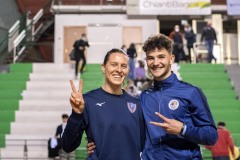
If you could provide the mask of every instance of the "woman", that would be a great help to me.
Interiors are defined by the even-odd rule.
[[[103,73],[105,76],[105,81],[102,87],[91,91],[83,95],[82,94],[82,80],[80,83],[79,91],[76,91],[75,87],[72,81],[70,81],[73,91],[70,98],[70,102],[72,107],[72,113],[68,120],[67,125],[62,136],[63,144],[63,148],[66,152],[70,152],[76,149],[80,145],[83,132],[85,129],[89,142],[94,141],[96,146],[95,153],[88,157],[89,160],[118,160],[129,159],[140,160],[140,153],[143,147],[145,138],[144,123],[141,106],[139,100],[126,93],[122,88],[122,84],[129,71],[128,62],[128,57],[124,51],[117,49],[111,49],[106,55],[101,68]]]
[[[129,64],[130,70],[128,75],[128,79],[132,80],[133,82],[134,78],[135,63],[135,58],[137,57],[137,53],[136,48],[134,43],[131,43],[128,49],[127,50],[127,54],[129,58]]]

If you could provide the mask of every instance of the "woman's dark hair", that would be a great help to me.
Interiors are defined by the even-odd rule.
[[[106,65],[107,61],[108,63],[109,57],[112,53],[121,53],[127,56],[126,52],[125,51],[121,49],[114,48],[109,51],[107,53],[104,58],[104,60],[103,64]]]
[[[173,51],[173,43],[171,39],[163,34],[159,34],[151,36],[144,42],[144,43],[143,47],[142,47],[144,51],[146,54],[150,52],[150,51],[154,51],[157,47],[158,50],[166,49],[170,55]]]
[[[129,49],[135,49],[136,48],[134,43],[131,43],[129,47]]]

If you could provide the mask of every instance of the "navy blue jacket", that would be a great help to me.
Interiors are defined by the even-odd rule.
[[[84,39],[80,39],[76,41],[75,41],[73,45],[73,46],[75,49],[75,57],[77,61],[78,59],[78,61],[84,57],[85,55],[84,56],[85,47],[89,47],[89,45],[88,41],[82,40]],[[82,48],[80,51],[79,47],[83,47]]]
[[[143,160],[198,160],[202,159],[199,144],[208,145],[213,145],[217,140],[218,136],[214,121],[207,102],[206,98],[200,89],[187,83],[178,80],[175,74],[173,73],[166,79],[160,82],[154,81],[154,87],[143,92],[140,96],[147,128],[146,141],[142,155]],[[161,128],[150,124],[149,121],[164,122],[153,113],[158,112],[166,117],[171,119],[175,119],[184,123],[185,123],[187,127],[184,136],[170,134],[166,132]]]
[[[187,41],[187,47],[193,47],[193,43],[197,42],[196,41],[196,34],[192,31],[194,30],[189,30],[191,31],[185,32],[185,38]]]
[[[140,152],[142,151],[145,139],[145,125],[141,106],[139,100],[131,96],[123,90],[123,95],[116,95],[110,94],[106,92],[101,88],[88,92],[84,96],[85,104],[85,108],[83,114],[78,114],[73,111],[71,115],[68,120],[67,125],[64,131],[62,139],[63,141],[63,148],[66,152],[70,152],[76,149],[80,145],[82,137],[83,132],[85,129],[87,136],[88,140],[94,142],[96,146],[94,153],[91,157],[88,157],[89,160],[140,160]]]

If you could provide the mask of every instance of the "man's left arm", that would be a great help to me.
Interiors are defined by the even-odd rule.
[[[196,88],[192,94],[189,110],[191,112],[191,116],[193,123],[191,124],[187,124],[186,122],[186,130],[184,134],[184,138],[192,142],[197,144],[210,145],[214,145],[218,139],[218,135],[216,127],[210,110],[208,104],[206,97],[200,89]]]

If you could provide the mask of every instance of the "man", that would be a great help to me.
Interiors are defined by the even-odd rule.
[[[200,89],[185,82],[179,81],[176,76],[171,70],[171,65],[174,63],[173,46],[172,40],[162,34],[157,34],[147,39],[144,44],[143,49],[146,54],[146,60],[148,68],[154,79],[153,87],[142,92],[140,96],[140,100],[142,104],[144,117],[146,124],[146,139],[142,155],[142,160],[201,160],[202,158],[199,144],[208,145],[214,145],[218,137],[216,127],[205,96]],[[91,149],[94,148],[90,142],[88,150],[88,153],[92,153]]]
[[[82,74],[83,72],[84,66],[85,68],[86,63],[85,50],[86,47],[89,47],[89,44],[85,33],[83,33],[80,39],[76,41],[75,42],[73,46],[75,49],[76,50],[75,55],[75,62],[76,60],[75,67],[75,78],[78,79],[78,68],[80,60],[82,60],[83,61],[80,69],[80,73]]]
[[[196,35],[193,31],[190,25],[188,23],[187,26],[186,24],[184,28],[185,32],[185,36],[184,36],[187,41],[188,56],[188,59],[191,64],[191,50],[193,49],[193,45],[196,41]]]
[[[74,152],[70,153],[68,153],[64,152],[62,148],[61,137],[64,130],[67,124],[68,118],[69,118],[68,114],[62,114],[62,124],[58,125],[56,131],[55,136],[57,139],[58,143],[59,153],[61,160],[74,160],[75,157]]]
[[[211,21],[208,21],[206,26],[203,29],[201,37],[201,41],[202,43],[204,39],[205,41],[205,45],[208,51],[208,61],[210,64],[213,58],[215,60],[215,64],[217,59],[214,57],[213,52],[214,40],[217,44],[217,39],[215,30],[212,26]]]
[[[61,135],[65,128],[67,123],[68,117],[68,115],[66,114],[62,114],[62,124],[58,125],[56,131],[55,135],[57,139],[58,138],[61,138]]]
[[[140,97],[147,128],[145,146],[143,150],[142,157],[145,160],[154,160],[158,159],[165,160],[175,160],[179,159],[190,160],[197,160],[202,159],[199,144],[213,145],[217,140],[217,132],[206,98],[200,89],[185,82],[179,81],[176,76],[171,70],[171,65],[174,63],[173,46],[171,39],[162,34],[158,34],[148,38],[143,45],[143,49],[146,54],[146,60],[148,68],[154,78],[154,83],[153,87],[143,92]]]
[[[214,160],[230,160],[229,153],[229,148],[234,158],[234,144],[230,133],[225,127],[225,123],[223,122],[218,122],[217,128],[218,136],[219,137],[218,140],[215,145],[211,146],[204,146],[208,149],[211,150],[212,155],[213,159]]]
[[[173,40],[174,44],[173,54],[175,55],[175,62],[178,63],[179,63],[180,60],[186,60],[186,56],[183,49],[183,36],[181,32],[180,33],[180,29],[179,25],[175,25],[174,28],[174,30],[170,33],[169,37]]]

